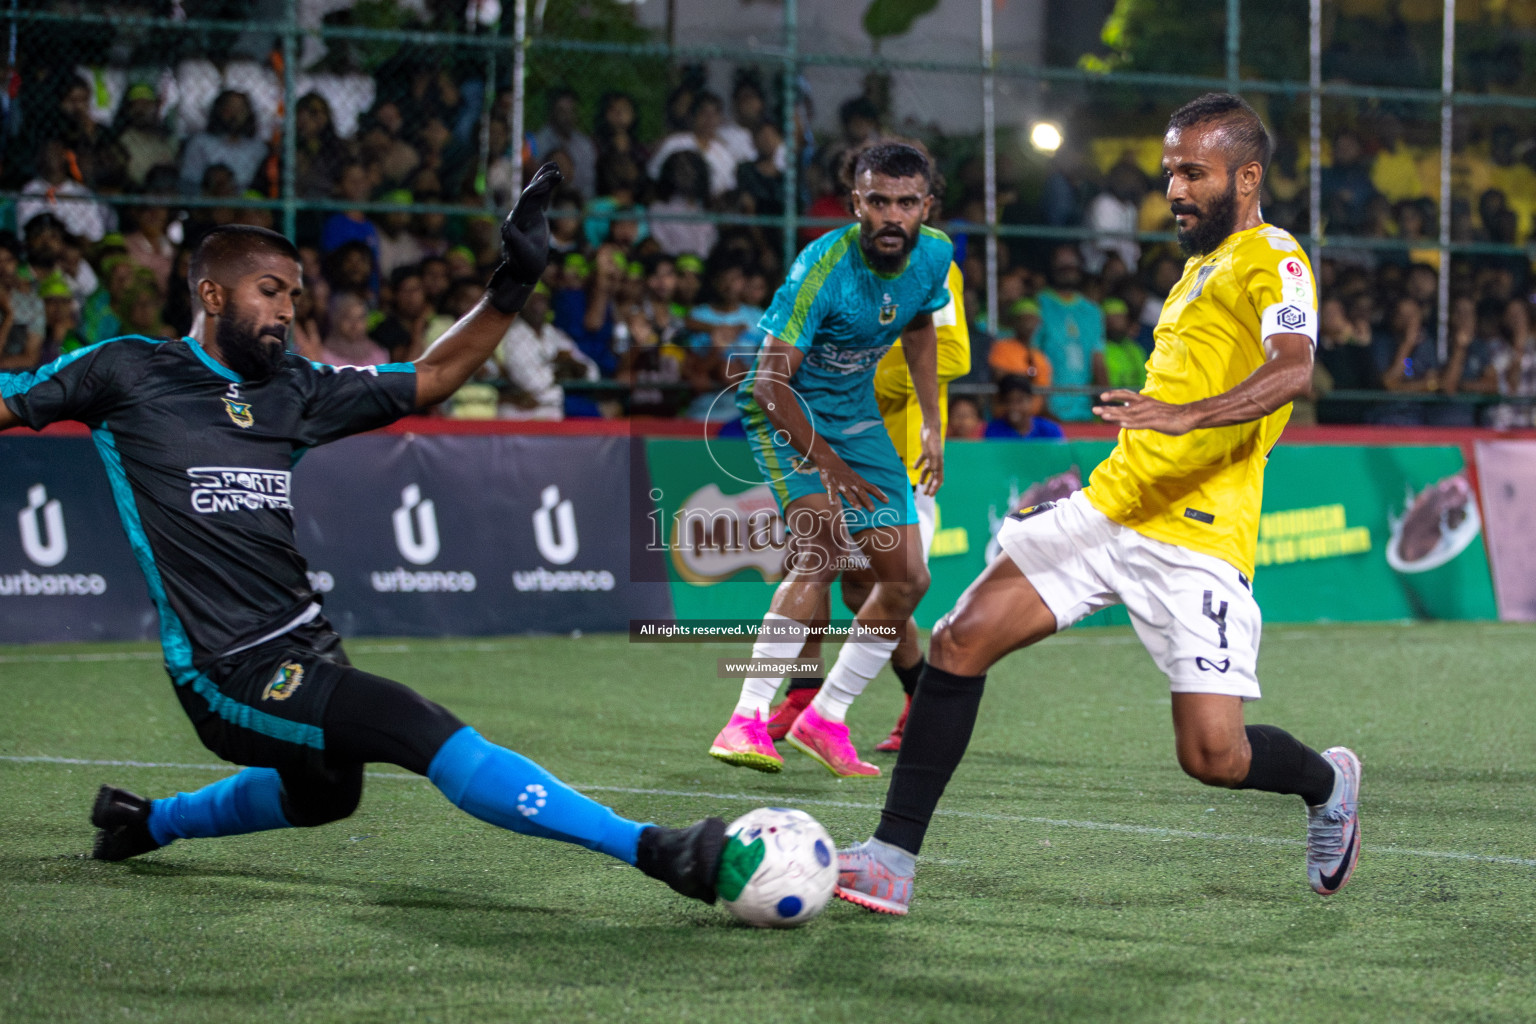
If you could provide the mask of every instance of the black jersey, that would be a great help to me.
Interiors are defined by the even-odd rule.
[[[167,666],[179,683],[208,662],[311,616],[318,602],[294,539],[291,471],[305,449],[389,423],[415,408],[416,380],[413,364],[339,368],[316,364],[290,353],[272,378],[251,385],[209,356],[196,340],[157,341],[129,335],[76,351],[32,373],[0,373],[0,395],[14,414],[34,429],[65,419],[87,424],[106,467],[117,508],[159,613]]]

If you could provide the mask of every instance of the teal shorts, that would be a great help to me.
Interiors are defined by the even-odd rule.
[[[878,526],[918,524],[912,484],[878,414],[867,418],[847,422],[820,415],[812,418],[824,440],[853,470],[888,496],[886,502],[868,511],[844,499],[843,518],[851,536]],[[792,502],[807,495],[826,493],[818,470],[797,470],[804,459],[762,413],[751,409],[743,415],[742,424],[757,467],[773,492],[782,515]]]

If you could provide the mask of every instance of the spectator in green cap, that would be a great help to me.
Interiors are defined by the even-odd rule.
[[[599,375],[598,368],[578,347],[570,336],[550,322],[550,290],[541,282],[529,297],[503,339],[496,355],[508,387],[499,415],[507,419],[560,420],[566,416],[567,397],[561,383],[566,380],[596,380]]]
[[[29,370],[38,365],[45,329],[46,318],[43,300],[36,294],[34,274],[24,261],[24,251],[19,239],[11,232],[0,232],[0,329],[0,370]]]
[[[165,297],[158,285],[152,272],[142,267],[135,267],[129,283],[114,307],[122,323],[122,333],[164,339],[171,337],[172,333],[162,320],[162,312]]]
[[[1012,327],[1013,337],[999,337],[993,341],[988,351],[987,361],[994,381],[1010,376],[1027,376],[1039,387],[1050,387],[1052,379],[1052,368],[1050,360],[1032,344],[1040,323],[1040,308],[1035,299],[1021,298],[1009,305],[1004,311],[1005,322]]]
[[[275,230],[275,218],[274,211],[269,207],[244,207],[237,210],[231,223],[242,224],[263,228],[267,230]],[[258,189],[246,189],[240,197],[246,200],[259,201],[269,198]]]
[[[1104,362],[1110,388],[1140,391],[1146,380],[1146,353],[1130,332],[1131,320],[1126,302],[1116,297],[1105,299],[1102,305],[1105,329]]]
[[[143,187],[152,169],[159,166],[176,167],[179,154],[179,143],[166,128],[160,116],[158,96],[154,87],[146,83],[137,83],[128,88],[120,111],[124,126],[116,140],[123,148],[127,156],[126,172],[129,180],[135,187]]]
[[[92,344],[122,335],[121,311],[124,297],[133,279],[136,266],[126,255],[116,254],[101,260],[101,286],[81,305],[80,334]]]
[[[675,259],[675,267],[677,281],[674,296],[674,302],[680,317],[685,317],[697,302],[702,291],[704,264],[702,259],[692,254],[682,254]]]
[[[401,268],[418,264],[427,256],[427,251],[419,238],[411,231],[413,216],[402,208],[377,215],[377,224],[379,231],[379,255],[381,274],[387,279]],[[413,194],[404,188],[388,191],[379,200],[401,208],[413,204]]]
[[[44,304],[45,316],[45,333],[35,365],[45,365],[61,355],[88,345],[78,328],[78,306],[68,282],[60,272],[52,271],[39,282],[38,293]]]
[[[454,245],[443,255],[447,262],[450,279],[472,276],[478,276],[478,261],[473,250],[463,245]]]

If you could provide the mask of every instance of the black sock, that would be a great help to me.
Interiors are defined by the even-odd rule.
[[[937,804],[968,745],[983,692],[985,675],[961,677],[926,664],[915,694],[892,779],[875,838],[917,855]]]
[[[1315,806],[1326,802],[1332,793],[1336,776],[1332,763],[1279,727],[1267,725],[1248,725],[1245,729],[1252,753],[1248,776],[1234,788],[1300,795],[1308,805]]]
[[[788,691],[809,689],[816,690],[821,687],[823,680],[818,677],[791,677],[788,682]]]
[[[921,673],[927,665],[926,659],[920,654],[919,660],[909,667],[903,668],[892,662],[891,667],[900,682],[904,693],[909,697],[914,697]]]

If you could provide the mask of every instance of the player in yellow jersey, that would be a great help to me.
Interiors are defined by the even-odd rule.
[[[1307,871],[1312,889],[1326,896],[1346,884],[1357,860],[1359,760],[1343,746],[1318,753],[1277,727],[1244,725],[1243,703],[1261,696],[1255,670],[1262,619],[1250,587],[1266,457],[1286,424],[1292,400],[1309,392],[1318,305],[1309,263],[1292,236],[1262,222],[1258,196],[1273,144],[1257,114],[1237,96],[1211,93],[1174,112],[1164,138],[1163,163],[1180,242],[1191,257],[1163,309],[1143,391],[1106,391],[1095,413],[1122,428],[1114,452],[1068,500],[1017,510],[999,531],[1000,554],[936,626],[880,822],[870,841],[840,852],[839,896],[878,912],[907,913],[917,855],[932,813],[970,738],[988,669],[1009,652],[1040,641],[1106,606],[1125,604],[1139,638],[1170,682],[1175,745],[1180,767],[1204,784],[1300,795],[1308,806]]]
[[[937,499],[921,488],[921,411],[899,338],[877,365],[874,381],[876,398],[887,432],[906,469],[914,493],[924,563],[928,558],[937,524]],[[952,262],[946,280],[950,303],[932,315],[937,339],[937,379],[942,438],[948,427],[947,384],[970,372],[970,342],[964,307],[964,283],[959,267]],[[903,687],[905,705],[889,736],[875,749],[891,753],[899,749],[912,698],[925,661],[918,639],[916,622],[909,617],[905,631],[891,658],[891,668]],[[767,727],[771,739],[782,739],[821,686],[819,677],[791,678],[785,700],[773,708]],[[857,614],[876,580],[873,571],[845,571],[841,578],[844,604]],[[818,658],[821,652],[821,639],[813,636],[802,651],[801,658]],[[826,623],[830,617],[830,603],[825,596],[816,624]]]

